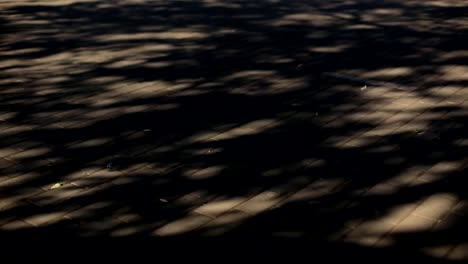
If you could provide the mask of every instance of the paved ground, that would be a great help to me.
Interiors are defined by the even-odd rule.
[[[205,0],[188,1],[134,0],[94,1],[90,0],[12,1],[0,0],[0,196],[0,236],[13,238],[62,236],[71,237],[166,237],[194,239],[199,242],[214,237],[241,239],[245,241],[308,241],[302,244],[365,256],[453,262],[468,260],[467,183],[468,50],[466,44],[468,29],[468,4],[465,0],[442,1],[239,1]]]

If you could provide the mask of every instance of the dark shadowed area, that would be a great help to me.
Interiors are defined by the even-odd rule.
[[[86,243],[99,241],[117,248],[137,242],[205,246],[240,240],[245,250],[233,249],[232,254],[249,252],[274,257],[293,249],[295,256],[322,256],[334,260],[347,255],[376,260],[457,263],[468,260],[468,178],[468,119],[468,2],[463,0],[392,1],[348,0],[231,1],[225,0],[118,0],[108,1],[88,0],[12,1],[0,0],[0,236],[5,241],[37,241],[70,239]]]

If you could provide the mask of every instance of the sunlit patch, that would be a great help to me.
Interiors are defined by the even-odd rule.
[[[19,114],[16,112],[9,112],[5,113],[1,113],[0,116],[0,121],[8,121],[10,119],[16,118],[15,117]],[[3,131],[4,129],[2,128],[7,128],[0,125],[0,129]]]
[[[461,261],[465,261],[465,263],[468,259],[468,243],[466,242],[461,242],[461,243],[455,246],[452,250],[447,257],[448,259],[452,260]]]
[[[418,180],[413,182],[412,181],[411,186],[423,185],[430,183],[437,182],[441,181],[449,176],[453,173],[457,171],[464,164],[460,161],[461,162],[449,162],[443,161],[438,163],[422,174],[416,179]]]
[[[133,227],[123,227],[119,228],[119,227],[109,233],[111,237],[120,237],[131,236],[139,233],[139,231],[137,228]]]
[[[243,71],[237,72],[233,74],[229,77],[230,79],[243,78],[250,78],[255,77],[255,78],[259,77],[263,77],[270,76],[276,74],[276,72],[274,71],[270,71],[254,70],[251,70],[247,71]]]
[[[33,181],[40,179],[42,175],[38,172],[34,172],[20,173],[20,175],[16,174],[18,173],[13,172],[13,173],[6,175],[6,172],[4,175],[8,179],[3,179],[0,183],[0,188],[5,189],[16,189],[21,193],[27,194],[31,194],[31,190],[35,189],[40,190],[40,189],[35,187],[27,188],[26,190],[22,190],[20,187],[24,186]]]
[[[56,88],[48,88],[39,90],[33,93],[36,95],[41,96],[47,96],[57,94],[63,94],[64,92],[62,88],[54,87]]]
[[[279,192],[275,191],[264,191],[238,206],[235,208],[250,214],[257,214],[265,211],[280,203],[284,199],[283,195]]]
[[[86,118],[82,118],[84,119],[70,120],[65,120],[57,122],[52,124],[54,127],[55,128],[77,129],[88,127],[96,122],[98,120],[93,120]]]
[[[365,246],[373,246],[378,243],[381,238],[393,228],[392,224],[382,221],[378,221],[372,220],[374,221],[366,221],[360,224],[346,236],[345,240],[348,242],[354,243]]]
[[[190,214],[167,224],[160,228],[159,228],[153,232],[153,235],[160,236],[170,236],[183,234],[193,230],[207,223],[212,219],[209,217],[197,214]]]
[[[125,78],[121,76],[117,76],[107,75],[108,76],[103,76],[88,78],[86,81],[86,83],[97,85],[107,84],[112,83],[117,83],[125,79]]]
[[[112,138],[94,138],[96,139],[91,139],[80,142],[80,143],[70,147],[70,149],[74,149],[91,148],[96,147],[103,146],[111,142],[112,140]]]
[[[461,147],[468,147],[468,138],[464,138],[462,139],[457,139],[454,141],[454,145]]]
[[[369,22],[369,24],[371,24],[377,22],[385,22],[389,21],[394,22],[400,22],[404,21],[404,23],[407,23],[406,19],[408,19],[406,17],[402,17],[402,12],[404,12],[400,9],[392,8],[377,8],[379,9],[374,9],[364,12],[360,16],[362,21],[365,22]]]
[[[305,168],[311,169],[316,168],[325,167],[327,164],[327,160],[319,158],[307,158],[309,159],[305,159],[300,162],[301,166],[302,166]]]
[[[433,173],[449,175],[449,173],[451,173],[457,171],[458,169],[463,167],[465,162],[464,160],[461,160],[457,161],[442,161],[438,163],[429,170]]]
[[[150,94],[154,96],[161,94],[166,93],[168,88],[172,85],[170,82],[160,81],[149,81],[145,82],[141,81],[136,83],[134,82],[120,82],[108,85],[106,88],[108,91],[116,93],[114,96],[122,92],[127,92],[127,95],[135,98],[142,95],[146,95]],[[128,92],[131,88],[131,93]]]
[[[423,217],[422,217],[415,215],[411,214],[402,220],[393,231],[395,234],[420,232],[424,232],[431,229],[435,223],[434,219],[430,219]]]
[[[348,25],[344,27],[345,29],[350,30],[374,30],[379,28],[375,25],[369,24],[362,24],[362,23],[360,24]]]
[[[449,104],[445,106],[453,107],[453,103],[454,103],[461,99],[459,94],[458,92],[466,88],[462,87],[464,86],[454,85],[446,85],[442,86],[434,86],[429,89],[428,88],[428,93],[434,96],[435,96],[450,100],[450,101],[444,102],[439,103],[440,106],[444,106],[441,104]]]
[[[432,257],[439,258],[446,258],[447,253],[452,249],[454,245],[447,244],[445,245],[441,245],[425,247],[420,250],[422,253]]]
[[[2,136],[4,137],[8,137],[16,135],[21,133],[25,133],[33,130],[37,128],[36,127],[35,125],[26,124],[20,125],[21,124],[17,124],[13,127],[4,127],[4,129],[2,129]],[[4,125],[2,124],[0,124],[0,125]]]
[[[340,44],[338,45],[334,45],[317,47],[313,47],[309,48],[309,51],[313,52],[322,53],[337,53],[342,52],[351,47],[350,45],[344,44]]]
[[[119,68],[135,66],[140,66],[145,65],[146,60],[142,59],[127,59],[125,60],[117,61],[106,65],[106,67],[111,68]]]
[[[10,159],[20,162],[24,160],[31,159],[44,159],[46,156],[51,154],[51,149],[43,147],[37,147],[39,148],[34,148],[19,152],[8,157]]]
[[[110,236],[115,237],[122,237],[131,236],[142,233],[142,232],[147,231],[148,227],[146,226],[136,225],[133,225],[129,226],[125,226],[121,227],[119,226],[115,228],[116,229],[110,232]]]
[[[159,61],[157,62],[145,62],[145,63],[140,65],[140,66],[144,66],[146,68],[151,68],[156,69],[161,68],[165,68],[169,67],[174,64],[173,62],[165,61]]]
[[[201,206],[195,209],[194,211],[200,214],[212,217],[216,217],[219,216],[224,213],[247,200],[247,198],[245,197],[220,197]]]
[[[439,194],[431,196],[429,199],[422,201],[417,201],[413,203],[403,204],[393,208],[389,212],[375,220],[365,222],[357,227],[348,237],[349,240],[359,244],[370,245],[382,247],[390,246],[395,243],[394,235],[416,232],[421,232],[430,230],[441,216],[446,214],[447,210],[452,207],[454,200],[449,194]],[[387,235],[390,231],[392,234]]]
[[[297,201],[305,201],[313,199],[317,199],[331,194],[341,185],[345,182],[345,180],[336,178],[334,179],[320,179],[315,181],[311,184],[305,188],[291,196],[289,200],[292,202]]]
[[[119,208],[113,211],[113,215],[118,218],[118,219],[124,223],[134,223],[143,219],[141,214],[140,214],[134,210],[135,209],[130,206],[122,206],[124,207],[119,207]]]
[[[341,148],[354,148],[356,147],[351,144],[345,146],[345,144],[349,139],[350,135],[339,135],[335,136],[331,136],[325,139],[320,142],[320,146],[326,147]],[[328,126],[328,128],[337,129],[339,129],[346,126],[345,124],[339,124],[335,123],[335,124]]]
[[[365,78],[379,78],[400,77],[407,76],[413,73],[413,69],[408,67],[394,67],[390,68],[385,68],[372,71],[364,73],[363,76]]]
[[[3,225],[0,228],[0,230],[10,231],[14,231],[21,230],[30,229],[34,227],[34,226],[30,224],[20,220],[16,220]]]
[[[437,58],[434,60],[437,62],[441,62],[453,60],[457,60],[461,58],[466,59],[468,59],[468,51],[466,50],[456,50],[454,51],[449,51],[438,54],[437,53]]]
[[[1,51],[2,55],[7,56],[20,55],[24,55],[32,53],[37,53],[42,51],[43,50],[42,48],[32,47],[30,48],[26,48],[11,50]]]
[[[31,188],[25,187],[20,186],[15,188],[14,189],[14,194],[10,192],[8,195],[2,194],[0,201],[0,212],[4,213],[8,210],[20,210],[31,207],[29,203],[25,202],[25,198],[26,198],[32,195],[35,195],[42,192],[42,190],[38,188],[29,187]],[[0,218],[0,223],[4,223],[17,217],[17,215],[13,214],[3,214]],[[4,186],[2,186],[2,190],[5,190]]]
[[[337,18],[344,19],[348,20],[353,19],[355,18],[355,14],[351,13],[346,13],[346,11],[342,12],[334,13],[333,15],[337,17]]]
[[[300,89],[304,89],[307,82],[304,78],[286,78],[274,71],[268,71],[253,70],[249,71],[243,71],[235,73],[225,78],[226,82],[235,82],[235,86],[228,91],[232,94],[255,95],[278,94],[295,91]]]
[[[184,91],[185,90],[192,87],[194,82],[194,80],[187,80],[183,81],[180,81],[175,83],[172,83],[163,89],[157,89],[158,88],[154,87],[155,89],[149,89],[145,92],[151,93],[153,95],[164,94],[168,92]],[[153,87],[149,87],[152,88],[154,88]]]
[[[185,171],[184,171],[183,175],[188,178],[195,180],[201,180],[211,178],[220,175],[222,171],[226,169],[226,167],[224,166],[218,165],[220,166],[211,166],[206,168],[200,169],[189,169]]]
[[[350,140],[346,139],[346,138],[341,141],[340,141],[336,143],[341,143],[340,147],[344,149],[348,149],[359,148],[369,146],[374,144],[380,139],[379,137],[369,136],[362,136],[357,135],[357,137],[353,138]]]
[[[222,132],[218,131],[203,131],[195,134],[178,143],[178,145],[193,144],[193,143],[206,142],[212,141],[214,137],[220,134]]]
[[[421,2],[422,1],[415,0],[411,0],[413,1],[407,1],[406,5],[411,6],[416,6],[435,7],[464,7],[468,6],[467,2],[463,0],[429,0]]]
[[[96,213],[100,211],[105,210],[108,208],[112,207],[113,203],[114,202],[108,201],[99,201],[88,205],[87,205],[79,209],[70,212],[66,214],[65,215],[64,217],[68,219],[85,219],[90,218],[96,215]]]
[[[213,7],[232,8],[239,8],[243,7],[239,4],[237,3],[232,3],[228,1],[218,0],[202,0],[203,5],[207,7],[213,8]]]
[[[299,13],[295,14],[292,14],[284,16],[271,24],[274,26],[284,26],[300,24],[304,23],[316,26],[328,26],[336,24],[340,21],[335,17],[330,15],[326,15],[319,13]]]
[[[381,16],[398,16],[402,15],[403,11],[402,9],[398,8],[378,8],[370,11],[369,13]]]
[[[42,187],[45,191],[33,196],[29,197],[27,200],[32,203],[39,206],[44,206],[56,203],[67,199],[76,195],[80,193],[83,189],[77,186],[70,184],[57,183],[62,186],[55,188],[52,187],[58,186],[56,182],[55,184],[48,184]]]
[[[440,74],[441,72],[440,78],[447,81],[467,81],[468,79],[468,66],[456,65],[447,65],[445,66],[441,66],[439,69]]]
[[[365,192],[364,197],[371,196],[375,196],[392,195],[398,192],[400,189],[399,187],[391,184],[381,183],[379,183],[371,188]],[[359,192],[355,192],[356,195],[359,195]]]
[[[222,235],[227,232],[231,230],[245,221],[251,217],[250,215],[244,212],[237,210],[232,210],[216,218],[212,221],[202,227],[202,235],[209,236],[217,236]]]
[[[111,106],[120,102],[122,101],[120,99],[116,97],[112,97],[96,96],[96,98],[92,104],[92,106],[97,107],[111,107]]]
[[[273,119],[261,119],[263,120],[258,120],[250,122],[246,124],[236,127],[217,135],[211,139],[215,140],[225,140],[240,137],[258,134],[279,125],[280,121]]]
[[[232,28],[222,28],[217,31],[216,30],[216,34],[224,36],[226,35],[235,34],[241,33],[238,29]]]
[[[190,29],[176,29],[171,31],[157,32],[134,33],[130,34],[110,34],[97,37],[96,36],[96,40],[101,42],[120,41],[150,40],[161,39],[163,40],[172,39],[182,40],[185,39],[199,39],[206,38],[208,35],[204,33],[195,31]],[[165,50],[161,44],[160,50]]]
[[[24,218],[24,221],[32,225],[37,226],[51,225],[56,223],[59,222],[63,221],[63,216],[67,213],[64,211],[57,211],[53,212],[49,212],[39,213]]]

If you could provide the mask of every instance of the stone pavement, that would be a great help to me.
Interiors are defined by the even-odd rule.
[[[0,237],[55,235],[102,237],[128,237],[141,236],[207,239],[211,237],[254,238],[314,241],[331,246],[350,247],[353,251],[384,256],[397,252],[420,261],[468,261],[468,229],[465,224],[468,210],[467,174],[468,54],[468,2],[462,0],[410,1],[239,1],[205,0],[188,1],[136,0],[95,1],[91,0],[0,1]]]

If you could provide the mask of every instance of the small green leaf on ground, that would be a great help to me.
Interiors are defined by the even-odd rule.
[[[64,185],[61,183],[56,183],[49,188],[51,189],[56,189],[61,187]]]

